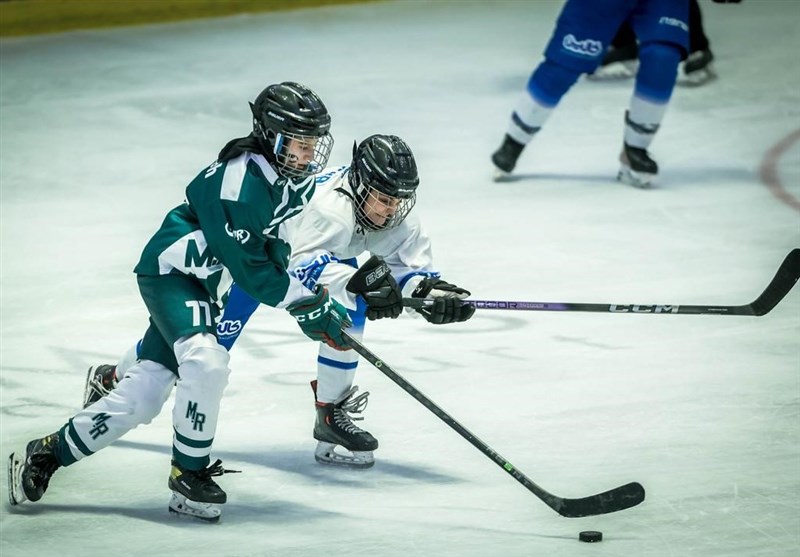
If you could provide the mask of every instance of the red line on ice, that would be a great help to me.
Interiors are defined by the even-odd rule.
[[[800,139],[800,130],[795,130],[769,149],[766,153],[759,168],[759,172],[761,180],[767,187],[772,194],[782,202],[800,212],[800,201],[786,190],[781,181],[778,169],[778,163],[783,154],[796,142]]]

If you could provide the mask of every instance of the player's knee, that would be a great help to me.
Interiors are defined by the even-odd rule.
[[[127,393],[131,390],[135,390],[136,396],[124,396],[135,404],[131,415],[136,416],[139,423],[144,424],[150,423],[160,412],[169,397],[175,382],[175,375],[163,366],[152,361],[143,361],[131,368],[120,386],[110,395]]]
[[[654,100],[666,102],[670,97],[676,80],[677,70],[682,54],[680,47],[668,43],[656,42],[641,44],[639,57],[640,65],[636,81],[636,93]]]
[[[229,365],[229,354],[223,347],[219,345],[213,335],[203,333],[181,339],[175,343],[175,353],[178,365],[179,380],[197,384],[199,388],[208,393],[213,392],[221,393],[227,384],[230,372]]]
[[[540,103],[546,106],[555,106],[581,75],[580,71],[568,67],[548,58],[538,66],[529,79],[527,87],[530,94]]]

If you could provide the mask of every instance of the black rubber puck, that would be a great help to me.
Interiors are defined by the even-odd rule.
[[[583,542],[593,543],[602,541],[603,537],[602,532],[596,531],[583,531],[579,533],[579,540]]]

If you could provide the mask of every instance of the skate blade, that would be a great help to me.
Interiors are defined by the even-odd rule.
[[[642,189],[647,189],[651,187],[656,175],[642,172],[637,172],[623,165],[620,169],[617,176],[617,180],[623,183]]]
[[[86,408],[92,403],[90,399],[94,394],[94,390],[92,386],[92,381],[94,374],[95,366],[92,366],[88,369],[85,384],[83,404],[82,408]]]
[[[218,504],[204,503],[193,501],[178,493],[173,492],[168,509],[171,514],[191,517],[208,522],[215,523],[219,521],[221,514],[221,510]]]
[[[592,74],[587,75],[587,78],[594,81],[611,81],[629,79],[635,76],[638,70],[639,65],[638,61],[627,61],[625,62],[615,62],[599,68]]]
[[[17,505],[27,500],[22,485],[22,478],[23,460],[15,453],[11,453],[9,457],[8,468],[8,490],[9,501],[11,505]]]
[[[500,182],[509,181],[511,177],[511,173],[503,170],[497,167],[494,167],[493,174],[492,178],[494,182]]]
[[[338,445],[326,442],[319,442],[315,451],[315,460],[319,463],[325,465],[356,469],[367,469],[374,466],[374,458],[373,451],[349,451]],[[343,452],[337,452],[335,448],[340,448]]]
[[[699,87],[714,80],[718,77],[710,65],[705,68],[693,72],[689,74],[680,74],[676,82],[677,85],[684,87]]]

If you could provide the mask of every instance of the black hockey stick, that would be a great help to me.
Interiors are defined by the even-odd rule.
[[[762,316],[770,312],[786,295],[793,287],[800,276],[800,248],[795,248],[786,257],[772,280],[758,298],[749,304],[736,306],[683,305],[675,304],[609,304],[587,303],[562,303],[486,300],[464,300],[479,309],[546,311],[599,312],[642,314],[701,314],[751,316]],[[433,304],[433,299],[411,298],[403,298],[404,307],[421,309]]]
[[[503,457],[478,438],[397,373],[391,367],[345,331],[343,331],[344,338],[355,351],[388,377],[459,434],[551,508],[562,516],[572,518],[598,515],[620,511],[637,505],[645,499],[645,489],[639,483],[633,482],[602,493],[582,498],[572,499],[555,496],[539,486],[517,469]]]

